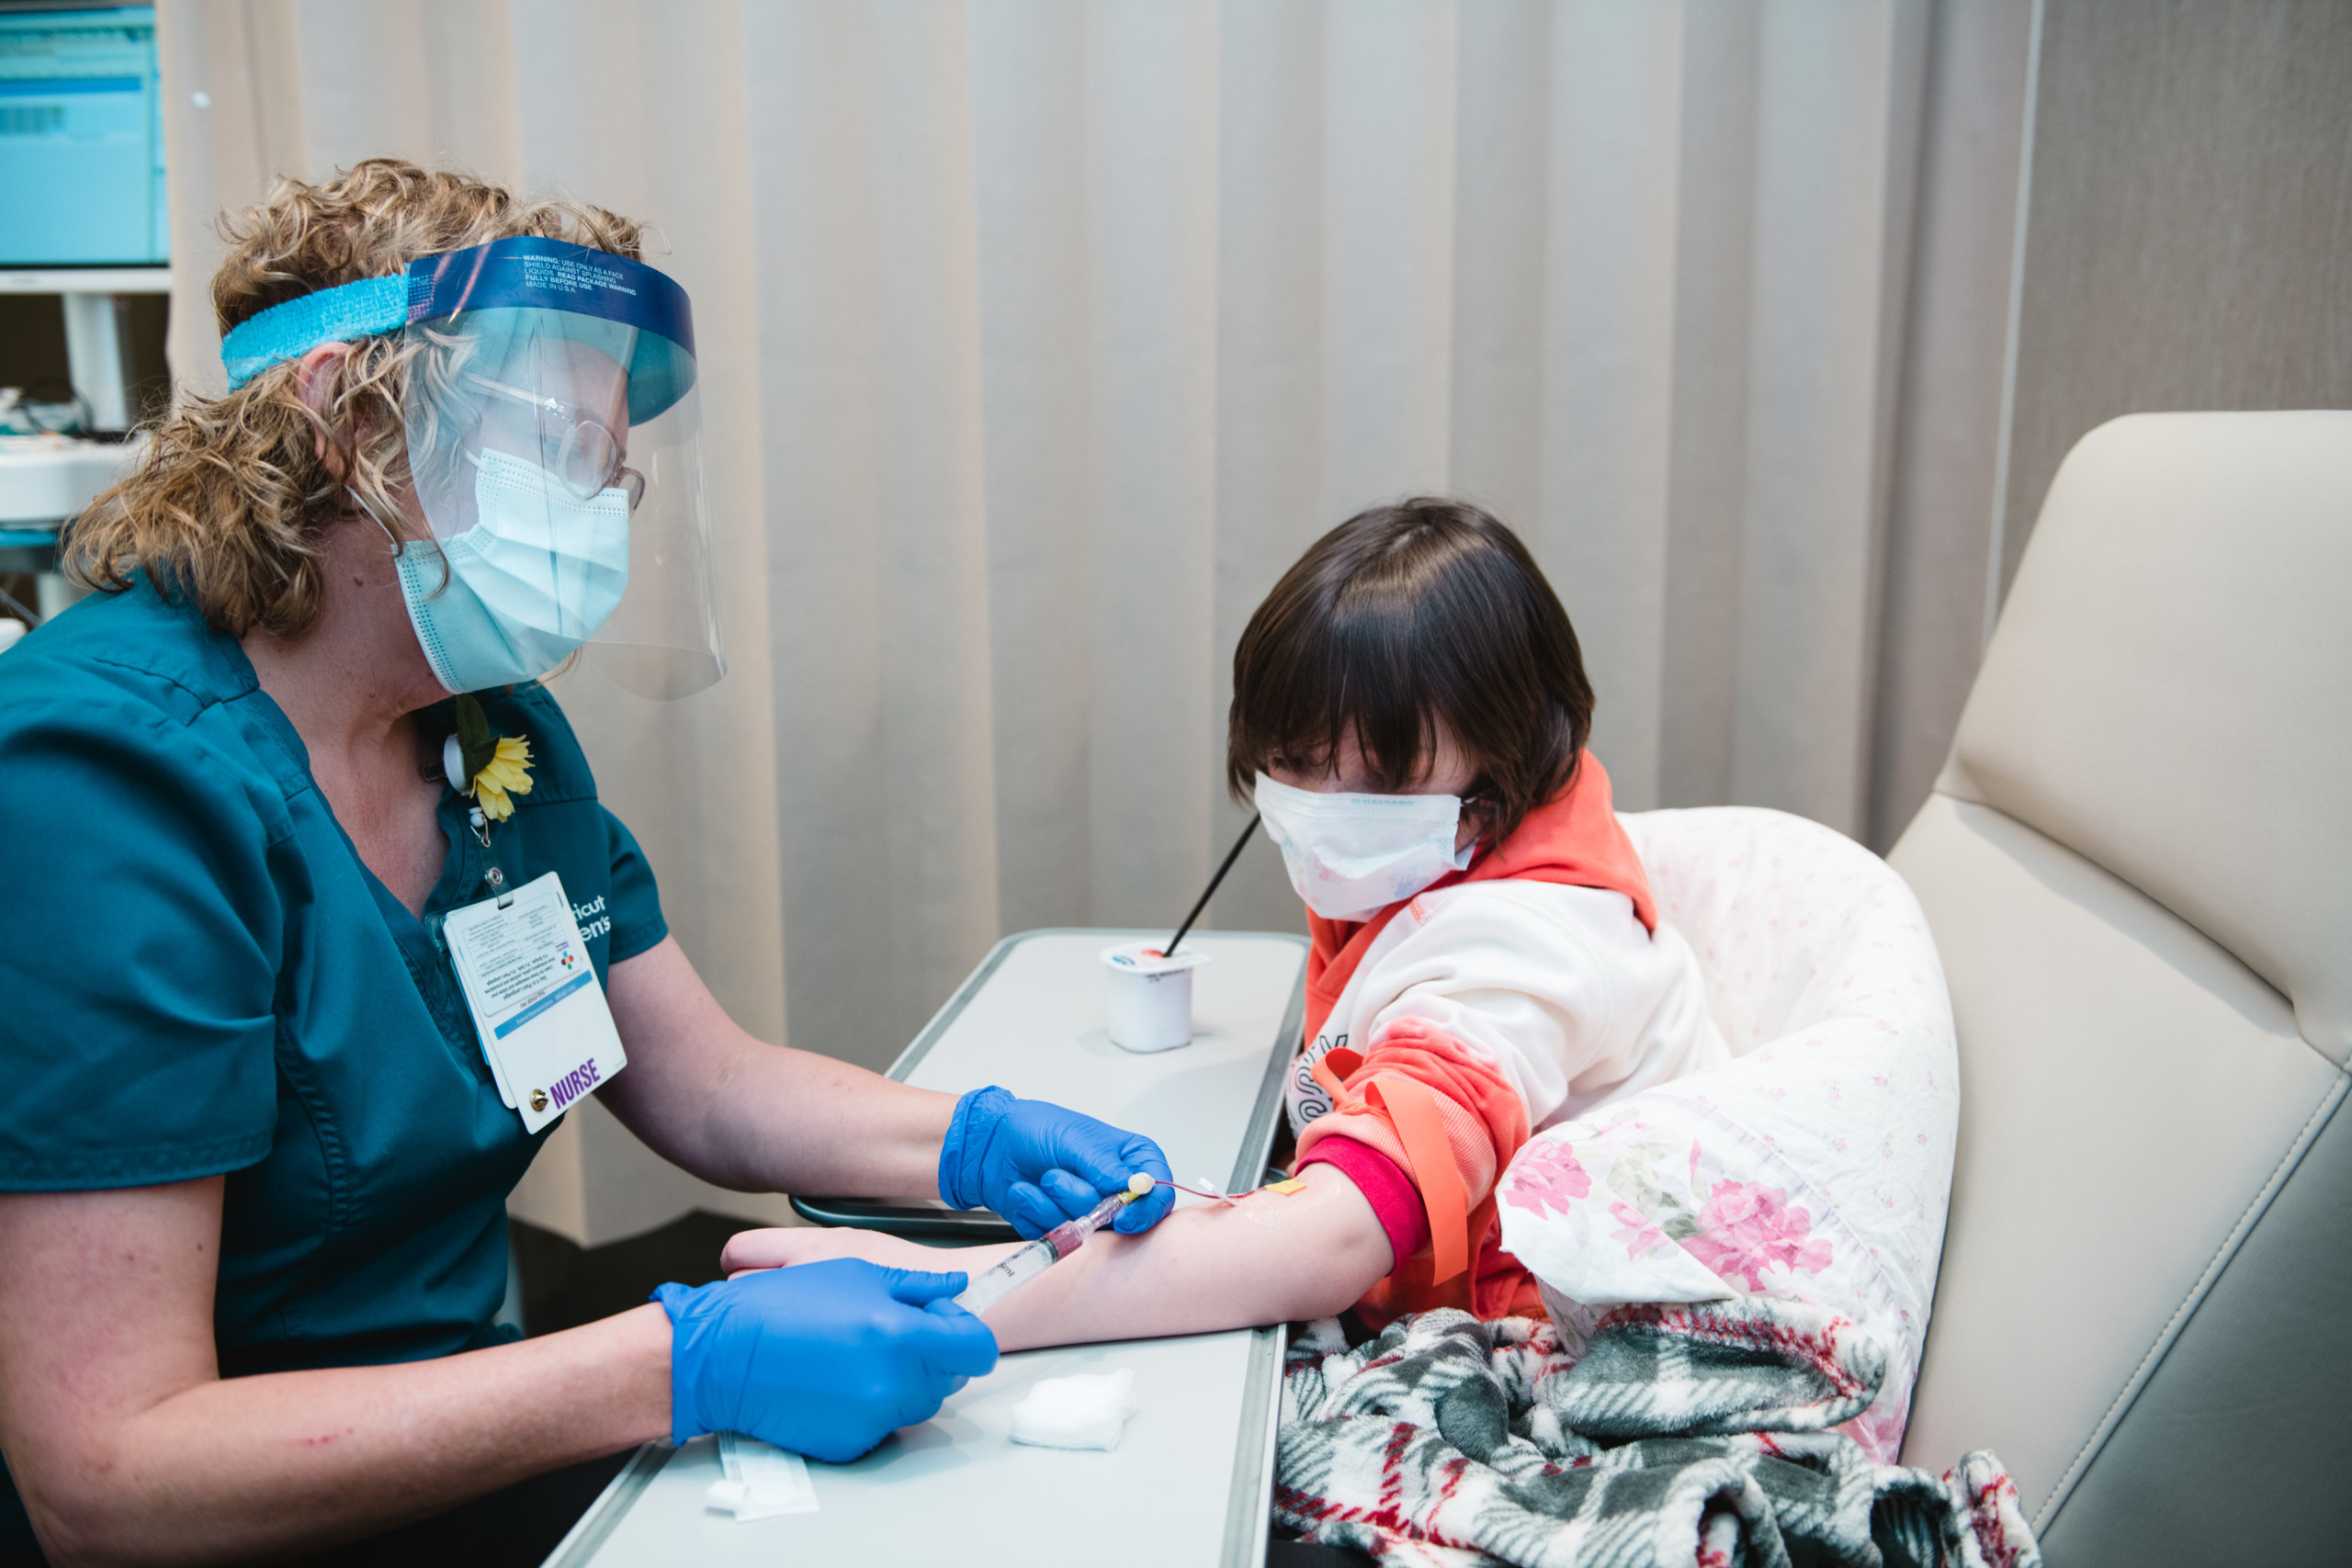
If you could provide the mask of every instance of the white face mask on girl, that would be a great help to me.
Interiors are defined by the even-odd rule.
[[[1411,897],[1449,872],[1467,868],[1476,844],[1456,852],[1454,846],[1462,808],[1462,798],[1449,795],[1370,795],[1317,793],[1281,784],[1261,772],[1257,776],[1253,797],[1270,836],[1279,847],[1295,890],[1317,915],[1334,920],[1365,920],[1388,905]]]

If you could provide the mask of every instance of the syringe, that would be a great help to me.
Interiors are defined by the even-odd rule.
[[[967,1290],[954,1299],[956,1303],[977,1314],[982,1313],[1013,1289],[1034,1278],[1080,1248],[1090,1235],[1113,1221],[1125,1205],[1151,1192],[1156,1179],[1147,1173],[1131,1176],[1128,1190],[1105,1200],[1083,1218],[1068,1221],[1024,1246],[971,1280]]]

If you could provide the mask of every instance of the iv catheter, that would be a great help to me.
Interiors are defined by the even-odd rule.
[[[1151,1192],[1156,1179],[1146,1172],[1131,1176],[1128,1190],[1105,1200],[1082,1218],[1064,1222],[972,1279],[967,1290],[954,1299],[955,1303],[978,1315],[1007,1293],[1080,1248],[1087,1237],[1114,1219],[1127,1204]]]

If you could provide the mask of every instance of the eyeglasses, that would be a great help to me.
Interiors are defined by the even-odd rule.
[[[631,513],[639,506],[648,487],[645,475],[621,462],[623,445],[606,425],[572,405],[469,372],[464,379],[482,389],[531,407],[541,415],[561,422],[565,428],[549,468],[581,500],[591,500],[609,487],[623,489]]]

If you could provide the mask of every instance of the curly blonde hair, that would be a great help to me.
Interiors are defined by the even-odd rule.
[[[408,476],[402,394],[422,344],[395,333],[355,341],[316,412],[302,398],[298,361],[273,366],[220,399],[184,394],[170,412],[149,427],[150,444],[138,470],[96,499],[66,536],[66,569],[87,587],[122,592],[141,570],[164,592],[189,595],[213,629],[239,637],[256,626],[283,639],[299,638],[314,626],[323,608],[321,538],[347,512],[345,486],[379,520],[402,515],[396,491]],[[521,204],[505,189],[468,175],[391,159],[367,159],[320,185],[282,178],[260,205],[221,216],[218,227],[230,248],[211,284],[214,309],[221,334],[267,308],[336,285],[400,273],[412,260],[512,236],[543,236],[638,259],[649,226],[598,207],[557,200]],[[319,455],[321,437],[342,470]]]

